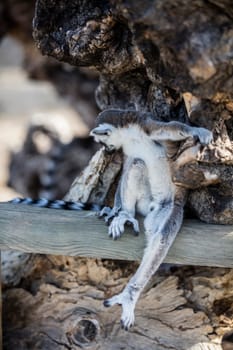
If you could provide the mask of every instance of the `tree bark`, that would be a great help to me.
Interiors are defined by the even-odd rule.
[[[232,64],[233,50],[232,38],[233,28],[232,19],[233,15],[231,0],[222,2],[198,0],[192,2],[167,0],[135,2],[130,0],[97,2],[93,1],[69,1],[37,0],[34,24],[34,37],[42,53],[77,66],[92,66],[100,72],[100,82],[96,92],[96,100],[101,110],[112,108],[128,109],[152,113],[155,119],[164,121],[177,120],[209,128],[214,131],[214,142],[208,147],[198,152],[191,163],[176,167],[175,177],[177,183],[193,190],[188,202],[193,212],[201,219],[210,223],[233,223],[233,142],[233,94]],[[210,188],[205,186],[211,184]]]

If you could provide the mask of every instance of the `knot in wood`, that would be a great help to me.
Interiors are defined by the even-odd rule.
[[[90,343],[94,341],[99,333],[99,326],[97,321],[93,319],[94,320],[87,319],[83,319],[79,321],[78,322],[76,328],[74,328],[70,337],[72,339],[73,343],[81,345]]]

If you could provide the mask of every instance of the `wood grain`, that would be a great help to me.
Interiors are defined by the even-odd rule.
[[[134,237],[130,228],[126,230],[126,232],[118,241],[112,241],[107,234],[107,227],[102,220],[98,219],[94,212],[86,211],[77,212],[73,211],[56,210],[32,207],[24,205],[16,205],[5,203],[0,203],[0,249],[6,249],[19,250],[25,252],[60,255],[92,257],[109,259],[132,260],[140,260],[142,256],[145,243],[145,239],[141,223],[141,233],[138,237]],[[171,263],[206,266],[233,267],[233,226],[229,225],[209,225],[193,220],[188,220],[184,222],[181,232],[178,235],[165,261]]]

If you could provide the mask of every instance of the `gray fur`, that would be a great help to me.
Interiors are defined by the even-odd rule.
[[[106,221],[112,220],[109,227],[109,235],[115,240],[123,234],[125,224],[130,223],[137,234],[139,227],[135,215],[139,213],[145,217],[144,226],[147,239],[147,245],[139,268],[121,293],[105,301],[105,306],[111,306],[117,304],[122,305],[122,314],[121,321],[123,329],[128,329],[134,324],[134,309],[139,296],[151,277],[161,264],[181,227],[183,218],[183,208],[186,197],[186,190],[177,186],[173,183],[169,158],[166,151],[166,141],[173,142],[175,153],[177,149],[174,141],[180,141],[190,137],[197,137],[201,143],[205,144],[211,141],[213,135],[208,130],[201,128],[194,128],[178,122],[163,123],[154,121],[148,114],[142,114],[138,112],[110,110],[101,113],[96,121],[100,124],[91,133],[97,142],[101,142],[110,150],[122,148],[125,158],[121,179],[117,190],[113,209],[105,208],[99,215],[106,215]]]

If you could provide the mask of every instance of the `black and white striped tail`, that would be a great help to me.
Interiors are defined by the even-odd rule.
[[[100,206],[93,204],[84,203],[71,201],[57,200],[50,200],[43,198],[38,199],[26,198],[14,198],[13,200],[9,201],[9,203],[16,204],[22,204],[34,206],[39,207],[55,209],[72,210],[80,211],[83,210],[89,210],[98,211],[101,209]]]

